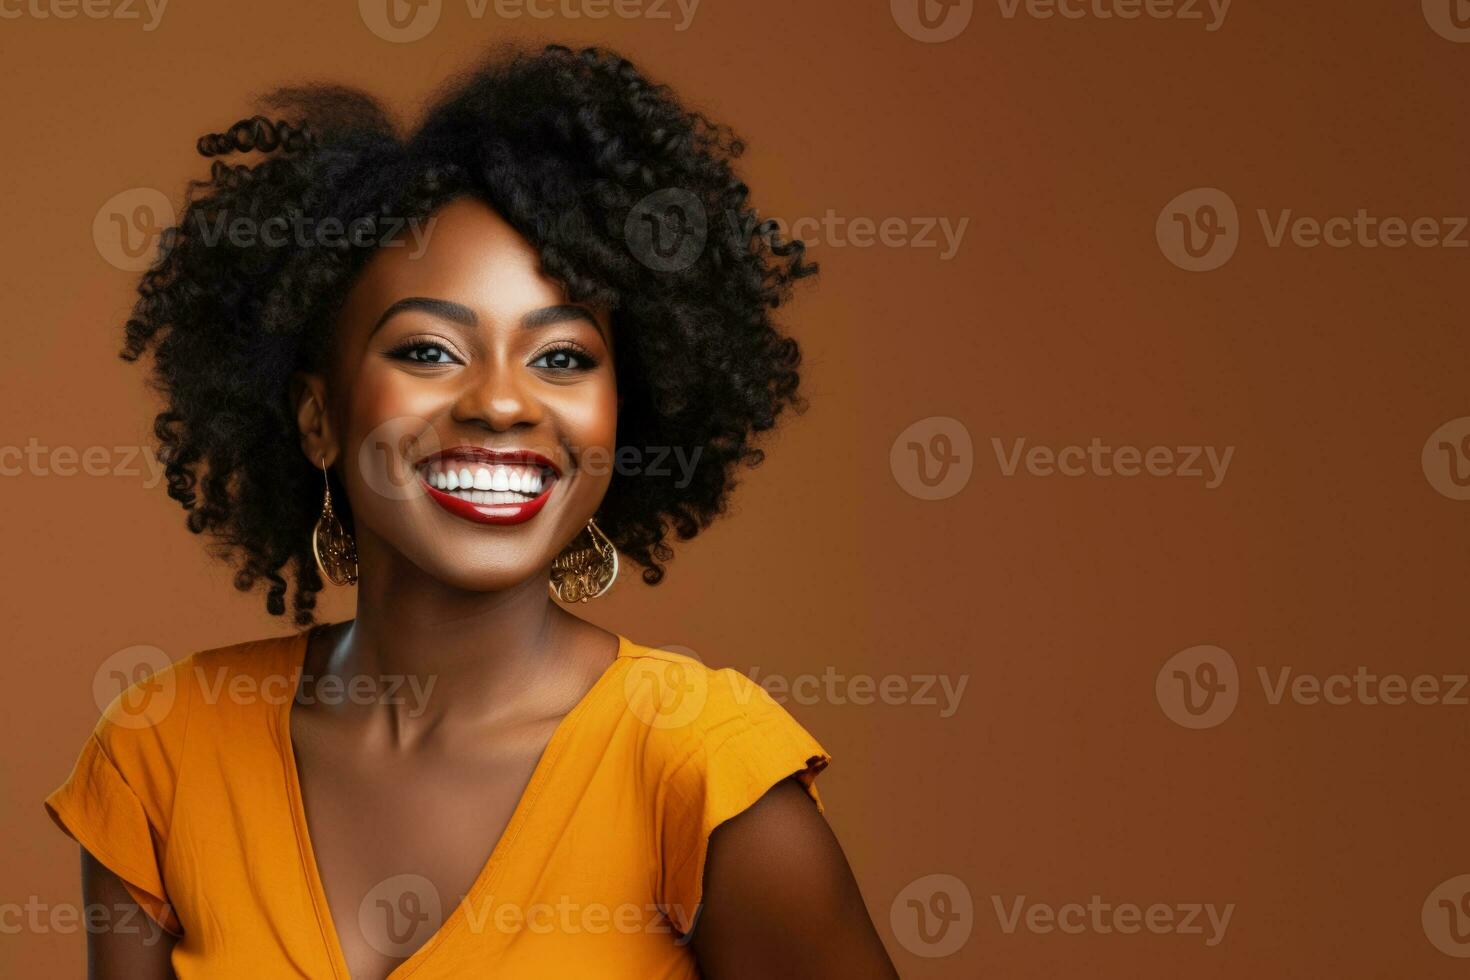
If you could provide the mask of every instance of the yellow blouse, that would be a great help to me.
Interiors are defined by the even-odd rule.
[[[466,896],[441,896],[409,867],[368,894],[358,913],[365,935],[407,951],[429,937],[390,977],[441,978],[488,975],[521,978],[694,978],[699,975],[686,938],[699,909],[707,842],[713,828],[747,808],[783,778],[796,774],[821,810],[814,778],[831,760],[820,744],[760,687],[734,669],[710,669],[692,657],[639,645],[620,635],[617,659],[555,729],[502,835]],[[301,632],[194,653],[119,695],[103,714],[65,783],[45,799],[46,810],[60,827],[121,878],[144,910],[179,939],[171,957],[179,978],[348,977],[307,829],[288,723],[309,636]]]

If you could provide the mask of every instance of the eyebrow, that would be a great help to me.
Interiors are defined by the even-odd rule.
[[[427,297],[406,297],[395,302],[387,308],[374,325],[370,334],[374,333],[393,317],[405,311],[419,310],[470,328],[478,325],[478,317],[471,308],[449,300]],[[593,326],[602,334],[603,328],[590,311],[584,307],[572,304],[560,304],[535,310],[521,318],[523,328],[533,329],[576,320],[584,320]]]

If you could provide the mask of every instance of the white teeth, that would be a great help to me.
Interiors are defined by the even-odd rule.
[[[489,504],[522,502],[526,497],[539,496],[549,480],[541,468],[527,464],[483,466],[454,468],[441,462],[437,462],[426,469],[424,476],[429,485],[441,490],[452,492],[472,502]]]

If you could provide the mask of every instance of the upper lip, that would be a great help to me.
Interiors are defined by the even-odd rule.
[[[438,460],[472,463],[535,465],[549,470],[559,478],[562,470],[548,458],[534,451],[528,450],[502,450],[473,446],[456,446],[427,455],[418,461],[417,467],[422,468]]]

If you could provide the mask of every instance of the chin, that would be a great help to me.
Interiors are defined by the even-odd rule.
[[[441,551],[411,558],[421,571],[435,580],[447,586],[469,592],[493,592],[506,591],[523,585],[533,578],[540,579],[545,586],[551,559],[549,553],[543,561],[541,553],[508,555],[504,547],[493,547],[494,554],[475,554],[461,545],[450,556]]]

